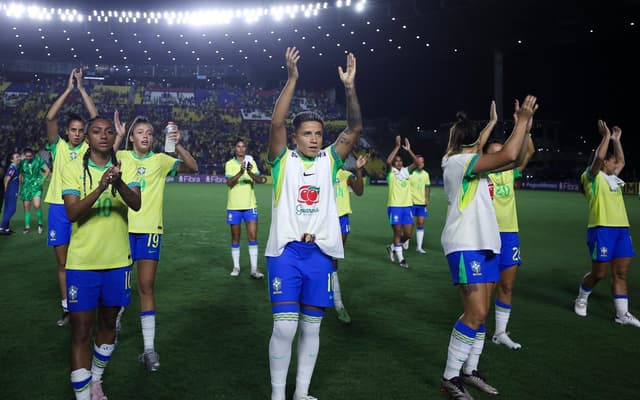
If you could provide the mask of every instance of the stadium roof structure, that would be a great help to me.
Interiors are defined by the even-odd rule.
[[[253,79],[284,78],[284,48],[295,45],[301,52],[301,80],[310,85],[319,82],[337,82],[336,66],[344,63],[345,53],[352,52],[358,57],[359,83],[368,99],[370,109],[394,108],[396,113],[418,113],[428,120],[439,120],[463,107],[476,115],[486,115],[491,94],[496,91],[494,79],[498,70],[504,80],[504,99],[519,97],[530,91],[545,99],[545,106],[556,114],[547,117],[558,120],[571,108],[591,107],[590,113],[624,109],[621,103],[585,104],[589,96],[601,99],[615,97],[612,87],[638,85],[631,80],[640,65],[631,58],[635,49],[628,47],[638,43],[640,0],[581,2],[577,1],[523,0],[334,0],[324,2],[266,1],[121,1],[42,0],[38,3],[0,2],[0,49],[5,70],[17,64],[22,71],[29,62],[63,62],[89,66],[107,65],[123,73],[133,72],[132,65],[165,66],[195,65],[234,68]],[[399,99],[390,105],[390,97]]]

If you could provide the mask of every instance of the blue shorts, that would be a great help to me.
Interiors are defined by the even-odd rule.
[[[412,212],[414,217],[428,217],[428,213],[427,208],[425,205],[415,205],[415,203],[412,207]]]
[[[160,254],[162,234],[153,234],[129,233],[129,238],[131,255],[134,262],[141,259],[158,260],[160,259]]]
[[[608,262],[616,258],[633,257],[635,255],[628,227],[594,227],[587,230],[587,245],[589,249],[592,260],[599,262]]]
[[[245,222],[252,221],[258,221],[258,211],[257,207],[252,209],[244,210],[227,210],[227,225],[236,225],[241,224],[244,219]]]
[[[498,267],[498,258],[493,252],[486,250],[480,251],[460,251],[451,253],[446,256],[448,261],[454,285],[463,284],[471,284],[497,282],[500,278]]]
[[[322,252],[315,243],[305,243],[296,241],[288,243],[281,255],[277,257],[267,257],[267,265],[270,299],[272,303],[285,302],[296,302],[306,305],[320,307],[333,307],[332,275],[334,271],[332,258]]]
[[[69,312],[95,310],[99,306],[112,307],[129,305],[131,294],[131,266],[119,268],[102,270],[78,270],[66,269],[67,298]]]
[[[387,207],[388,218],[391,225],[412,225],[413,221],[412,206],[408,206],[406,207]]]
[[[499,271],[501,272],[515,265],[520,265],[521,263],[519,237],[518,232],[500,232],[501,244],[501,254],[497,256],[499,260]]]
[[[67,215],[64,204],[50,204],[48,212],[48,246],[58,246],[70,244],[70,240],[72,228],[72,224]]]
[[[346,214],[344,215],[339,217],[339,220],[341,229],[341,233],[344,235],[349,235],[350,233],[350,221],[349,216],[350,215]]]

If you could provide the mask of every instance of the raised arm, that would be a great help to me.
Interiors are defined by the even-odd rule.
[[[515,106],[517,120],[511,134],[505,142],[501,150],[495,153],[489,154],[482,154],[477,161],[473,169],[473,173],[481,173],[496,170],[516,161],[519,154],[522,148],[527,129],[528,121],[538,109],[537,100],[535,96],[527,95],[521,106],[516,99]]]
[[[608,127],[605,121],[601,120],[598,120],[598,130],[602,137],[601,142],[596,150],[596,153],[593,161],[589,169],[589,176],[594,177],[598,174],[601,169],[603,163],[608,149],[611,138],[611,132]]]
[[[616,160],[615,174],[618,175],[620,174],[625,165],[625,159],[623,149],[621,143],[621,136],[622,130],[617,126],[613,126],[610,141],[613,142],[614,153]]]
[[[119,112],[116,110],[113,117],[114,124],[114,128],[116,132],[116,136],[113,147],[114,151],[118,151],[120,148],[122,142],[125,138],[126,134],[126,123],[122,122],[119,117]]]
[[[356,62],[355,56],[350,52],[347,56],[347,68],[344,72],[341,65],[338,68],[339,76],[345,87],[345,94],[347,106],[347,127],[338,137],[334,146],[337,153],[344,161],[350,153],[357,142],[362,129],[362,120],[359,102],[357,96],[355,88]]]
[[[46,125],[47,137],[49,144],[54,144],[57,140],[59,136],[58,126],[57,121],[57,114],[68,96],[72,91],[74,87],[74,77],[75,69],[71,71],[68,80],[68,84],[65,90],[56,100],[50,108],[46,116]]]
[[[268,159],[273,160],[282,153],[287,144],[286,125],[286,119],[295,90],[296,83],[299,76],[297,67],[297,63],[300,57],[299,52],[295,47],[290,48],[288,47],[285,52],[285,56],[288,72],[288,79],[284,87],[277,100],[273,110],[269,140]]]
[[[82,97],[85,107],[89,113],[91,119],[95,118],[98,114],[97,110],[94,103],[92,99],[86,91],[83,85],[83,73],[81,68],[77,68],[79,69],[75,69],[73,73],[76,79],[76,84],[79,91]]]
[[[361,196],[364,192],[364,181],[362,171],[368,160],[370,154],[364,154],[360,155],[356,161],[356,169],[355,174],[356,178],[350,181],[350,185],[353,191],[357,196]]]
[[[535,152],[535,146],[531,134],[528,134],[525,143],[521,152],[521,156],[517,162],[517,166],[518,170],[522,173],[526,167],[531,158]]]
[[[178,167],[178,173],[194,173],[198,172],[198,166],[196,161],[190,153],[180,142],[180,132],[178,128],[177,130],[170,134],[170,138],[175,141],[176,145],[176,151],[182,161]]]
[[[497,122],[498,118],[496,107],[495,100],[492,100],[490,107],[490,117],[488,122],[484,129],[480,133],[478,139],[478,145],[481,152],[489,138]]]
[[[398,152],[401,147],[401,136],[397,135],[395,139],[395,145],[393,149],[389,155],[386,162],[389,167],[392,167],[394,158],[395,158]]]
[[[405,138],[404,145],[401,147],[411,156],[412,160],[412,164],[407,168],[411,171],[412,171],[416,168],[417,160],[416,155],[412,152],[408,138]]]

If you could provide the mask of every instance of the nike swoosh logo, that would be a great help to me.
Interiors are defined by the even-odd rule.
[[[312,173],[308,174],[304,172],[303,171],[303,176],[311,176],[316,174],[314,173]]]

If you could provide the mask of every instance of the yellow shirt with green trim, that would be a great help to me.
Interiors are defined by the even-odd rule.
[[[517,215],[515,193],[515,180],[521,177],[520,171],[516,168],[514,169],[500,172],[492,173],[488,175],[490,182],[493,186],[493,203],[497,219],[500,232],[519,232]]]
[[[71,238],[67,254],[66,268],[76,270],[101,270],[125,267],[132,263],[127,230],[127,217],[128,207],[118,192],[113,197],[110,185],[92,206],[89,212],[73,223]],[[99,167],[89,160],[87,170],[83,170],[83,159],[76,159],[66,165],[62,178],[62,195],[73,195],[82,199],[97,187],[103,174],[112,164],[108,163],[103,167]],[[122,163],[122,180],[131,187],[139,186],[139,182],[133,181],[132,170]]]
[[[84,141],[79,145],[75,147],[71,147],[69,143],[60,137],[58,137],[55,143],[46,145],[46,149],[50,151],[53,161],[51,174],[51,178],[45,198],[44,202],[51,204],[65,204],[60,194],[62,191],[62,177],[63,171],[66,165],[76,159],[82,159],[88,148],[88,144]]]
[[[612,191],[603,172],[599,171],[595,177],[591,177],[588,168],[581,176],[580,180],[588,201],[589,214],[588,227],[604,226],[609,227],[629,227],[629,223],[627,215],[621,188]]]
[[[334,187],[336,195],[336,200],[337,206],[338,216],[343,216],[352,213],[350,202],[350,183],[352,179],[355,179],[355,175],[350,171],[345,170],[341,168],[337,173],[335,182]]]
[[[418,169],[412,171],[409,179],[411,187],[412,205],[426,205],[426,200],[425,187],[430,187],[430,178],[429,173],[424,170],[416,170]]]
[[[140,158],[134,150],[117,151],[117,158],[125,165],[130,165],[134,174],[133,180],[140,184],[141,192],[141,207],[139,211],[129,210],[128,216],[129,220],[128,231],[132,233],[142,233],[163,234],[163,208],[164,190],[167,176],[176,176],[179,160],[164,153],[156,153],[150,152]]]
[[[392,167],[391,172],[387,173],[388,193],[388,200],[387,207],[409,207],[413,205],[412,198],[410,181],[408,178],[400,180],[396,175]],[[406,174],[409,175],[408,169],[404,167],[401,169],[406,170]]]
[[[227,201],[227,210],[247,210],[256,208],[257,205],[254,188],[254,182],[250,175],[245,171],[244,173],[233,187],[229,187]],[[226,162],[225,167],[225,175],[227,179],[229,179],[236,175],[241,169],[241,163],[234,157]],[[255,175],[260,175],[260,171],[259,171],[255,160],[251,160],[252,168],[252,173]]]

